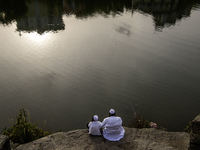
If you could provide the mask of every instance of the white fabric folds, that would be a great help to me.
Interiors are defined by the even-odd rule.
[[[88,124],[89,130],[89,134],[94,135],[102,135],[100,131],[101,125],[102,125],[100,121],[92,121]]]
[[[125,131],[124,128],[122,126],[122,119],[119,117],[111,116],[109,117],[104,119],[102,123],[102,126],[101,126],[103,129],[103,137],[108,140],[111,141],[119,141],[122,137],[123,139]]]

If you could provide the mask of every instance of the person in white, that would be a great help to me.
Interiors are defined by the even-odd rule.
[[[91,135],[95,135],[98,136],[102,135],[100,131],[101,127],[101,125],[102,125],[100,121],[98,121],[98,117],[99,116],[95,115],[92,117],[92,121],[89,122],[88,126],[89,130],[89,134]]]
[[[103,137],[108,140],[111,141],[119,141],[122,137],[123,139],[125,131],[124,128],[122,126],[122,120],[121,118],[116,116],[115,114],[115,110],[114,109],[110,109],[109,113],[109,117],[108,117],[103,120],[101,128],[103,129]]]

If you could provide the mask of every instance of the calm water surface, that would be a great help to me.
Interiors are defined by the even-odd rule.
[[[189,1],[183,0],[163,0],[151,1],[133,0],[115,1],[109,0],[95,1],[85,0],[84,2],[76,0],[52,1],[44,1],[30,0],[29,2],[19,1],[21,2],[1,0],[0,5],[0,116],[0,129],[10,125],[7,119],[16,117],[21,107],[30,110],[32,119],[42,124],[46,119],[48,128],[52,131],[57,131],[61,129],[65,131],[80,128],[86,128],[85,124],[91,119],[92,115],[97,114],[100,120],[107,116],[109,108],[114,108],[118,115],[122,117],[125,126],[133,115],[131,106],[148,120],[156,122],[171,131],[181,131],[196,115],[200,114],[200,32],[199,28],[200,20],[200,2],[193,0]]]

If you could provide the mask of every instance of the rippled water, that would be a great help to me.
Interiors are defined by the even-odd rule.
[[[90,120],[92,115],[97,114],[100,120],[107,116],[109,108],[114,108],[119,116],[121,116],[125,126],[133,115],[131,106],[147,119],[156,122],[171,131],[182,131],[190,119],[191,120],[200,113],[200,92],[200,39],[200,32],[199,27],[200,19],[199,2],[174,1],[170,3],[170,7],[166,4],[159,4],[160,8],[154,3],[146,3],[138,1],[127,1],[119,3],[90,4],[89,6],[78,1],[70,1],[66,0],[60,2],[57,7],[52,6],[52,10],[47,7],[45,2],[31,1],[25,8],[22,16],[11,15],[5,10],[0,9],[0,84],[0,129],[9,125],[8,118],[15,118],[20,108],[25,108],[29,110],[33,120],[42,123],[45,119],[47,122],[47,127],[54,131],[61,129],[65,131],[80,128],[86,128],[85,124]],[[18,8],[23,8],[21,3]]]

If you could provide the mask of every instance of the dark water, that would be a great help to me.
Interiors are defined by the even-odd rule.
[[[200,18],[200,2],[196,0],[102,0],[63,0],[46,1],[30,0],[24,0],[14,1],[0,0],[0,129],[9,126],[8,118],[15,118],[21,107],[29,110],[33,120],[42,124],[46,119],[48,128],[55,132],[61,129],[65,131],[85,127],[86,122],[90,120],[92,115],[97,114],[101,120],[108,115],[108,110],[113,107],[122,118],[125,126],[133,115],[131,106],[147,119],[156,122],[171,131],[181,131],[200,111],[200,32],[199,28]]]

